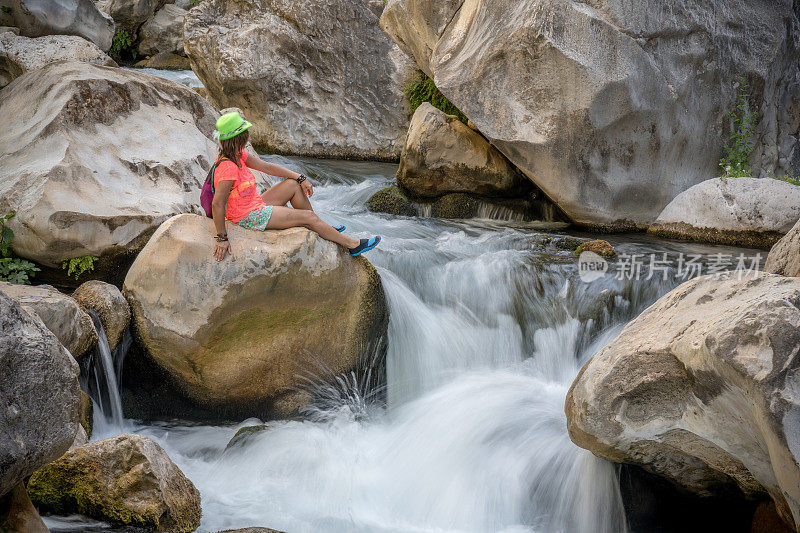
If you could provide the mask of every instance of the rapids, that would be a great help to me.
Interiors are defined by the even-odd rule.
[[[365,373],[379,369],[381,360],[369,361],[358,373],[310,385],[320,399],[299,420],[269,422],[269,428],[226,450],[226,446],[238,428],[262,422],[253,419],[229,426],[120,420],[105,400],[97,403],[93,440],[125,432],[143,433],[158,441],[202,493],[202,533],[259,525],[293,533],[312,532],[410,533],[415,532],[617,532],[627,530],[615,467],[570,443],[563,406],[566,391],[583,363],[618,334],[624,325],[679,282],[673,279],[617,280],[611,274],[589,284],[579,280],[575,255],[564,245],[566,232],[557,224],[509,222],[490,220],[453,221],[372,214],[363,207],[368,196],[391,183],[396,166],[388,164],[313,160],[267,156],[271,160],[304,172],[318,184],[313,199],[318,213],[331,224],[346,224],[354,235],[382,234],[382,245],[367,255],[381,274],[390,310],[385,390],[377,390]],[[673,243],[638,235],[608,237],[620,253],[740,253],[737,249]],[[99,531],[97,524],[49,518],[47,523],[57,531]],[[96,389],[119,381],[116,376],[93,379]],[[113,368],[104,354],[101,370]],[[104,391],[104,398],[119,398]]]

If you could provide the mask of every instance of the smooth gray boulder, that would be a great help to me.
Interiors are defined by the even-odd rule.
[[[764,267],[765,271],[770,273],[795,277],[800,276],[800,220],[798,220],[787,234],[782,238],[771,248]]]
[[[619,0],[572,2],[561,0],[495,0],[491,2],[414,0],[389,0],[382,16],[382,27],[434,80],[438,88],[502,152],[575,222],[592,226],[645,229],[680,192],[718,174],[718,165],[731,123],[728,114],[736,99],[738,77],[745,74],[753,90],[751,98],[759,116],[751,162],[758,177],[800,171],[800,150],[796,141],[800,127],[792,103],[800,94],[800,66],[796,58],[800,24],[792,1],[646,2]]]
[[[139,39],[138,50],[141,55],[153,55],[163,52],[185,55],[183,40],[183,26],[187,10],[172,4],[167,4],[157,11],[152,18],[145,22],[139,30]]]
[[[20,34],[27,37],[37,37],[49,35],[75,35],[83,37],[93,42],[103,51],[108,51],[111,46],[115,28],[114,21],[109,15],[99,10],[92,0],[5,0],[4,7],[10,8],[9,18],[13,20],[13,25],[20,29]]]
[[[527,181],[508,161],[502,154],[493,147],[478,133],[460,121],[457,117],[448,115],[426,102],[417,108],[411,120],[397,175],[397,184],[413,195],[419,197],[436,197],[453,192],[468,193],[480,196],[511,196],[520,195]]]
[[[111,58],[92,42],[77,36],[59,35],[30,38],[18,36],[11,32],[0,33],[0,88],[4,87],[14,79],[29,71],[43,67],[50,63],[73,60],[106,66],[118,66]]]
[[[30,315],[16,300],[0,292],[0,369],[0,397],[2,401],[0,412],[0,496],[4,495],[41,467],[61,456],[72,444],[79,427],[80,403],[79,371],[78,364],[53,334]]]
[[[0,105],[0,116],[7,117],[7,124],[0,133],[0,165],[6,177],[0,181],[0,211],[17,213],[8,223],[15,233],[13,248],[17,255],[60,270],[63,259],[87,256],[99,257],[92,274],[103,279],[117,279],[159,224],[176,213],[199,211],[199,190],[218,149],[212,137],[218,115],[210,103],[182,84],[136,71],[96,66],[75,61],[49,65],[21,76],[4,89]]]
[[[58,339],[65,348],[72,354],[75,359],[79,359],[97,344],[98,336],[91,318],[73,298],[48,285],[18,285],[4,282],[0,282],[0,291],[19,302],[26,310],[38,316],[42,322]]]
[[[403,88],[414,72],[409,61],[380,29],[375,8],[368,0],[299,0],[295,2],[276,2],[269,0],[205,0],[187,13],[184,31],[184,45],[193,67],[217,107],[239,107],[254,125],[250,132],[254,146],[276,152],[323,157],[397,160],[402,149],[408,122],[408,106]]]
[[[705,242],[768,249],[790,230],[800,216],[800,187],[784,181],[768,178],[761,179],[744,177],[728,178],[713,178],[697,184],[680,194],[668,204],[648,230],[649,233],[668,238],[677,238]]]
[[[108,14],[114,21],[118,30],[123,28],[133,40],[135,39],[138,29],[144,22],[153,17],[154,13],[164,4],[164,0],[95,0],[95,3],[99,9]]]
[[[125,332],[129,326],[131,317],[131,311],[129,305],[120,291],[116,286],[97,280],[91,280],[80,285],[72,294],[72,298],[84,308],[96,312],[102,324],[111,350],[113,350],[122,339]]]
[[[728,496],[736,494],[755,499],[770,495],[783,519],[793,528],[800,524],[800,307],[800,279],[766,274],[746,275],[734,272],[697,278],[678,286],[628,324],[616,340],[596,354],[582,369],[569,390],[565,405],[569,434],[574,443],[609,461],[638,465],[700,496]]]

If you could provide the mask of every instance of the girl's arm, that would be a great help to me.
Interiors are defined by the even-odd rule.
[[[230,180],[222,180],[215,189],[215,193],[212,203],[212,213],[218,239],[213,254],[216,260],[220,261],[224,259],[226,255],[230,253],[230,244],[227,240],[225,213],[226,204],[234,182]],[[219,240],[223,235],[225,240]]]
[[[298,173],[276,164],[267,162],[258,157],[248,153],[245,163],[249,168],[260,171],[273,176],[297,180],[302,176]],[[313,195],[313,188],[309,180],[305,178],[300,185],[304,193],[309,197]]]

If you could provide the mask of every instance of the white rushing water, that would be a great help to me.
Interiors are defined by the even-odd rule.
[[[390,183],[394,165],[274,159],[280,163],[333,179],[318,187],[314,200],[318,212],[330,223],[343,223],[355,235],[382,234],[384,242],[368,256],[381,274],[389,305],[386,406],[368,402],[364,390],[340,391],[352,401],[323,405],[301,420],[268,423],[271,427],[226,450],[226,445],[239,427],[260,422],[252,420],[230,427],[183,424],[99,424],[93,439],[132,430],[157,440],[202,493],[202,532],[259,525],[293,533],[310,532],[620,532],[626,529],[614,466],[573,445],[567,434],[563,400],[582,363],[618,334],[623,325],[670,288],[675,282],[599,280],[586,285],[577,278],[575,256],[553,245],[554,226],[487,221],[453,222],[367,213],[362,204],[371,194]],[[614,241],[619,251],[709,250],[701,247],[648,241],[644,244],[621,238]]]

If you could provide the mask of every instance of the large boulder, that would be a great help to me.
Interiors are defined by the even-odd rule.
[[[155,12],[164,4],[164,0],[95,0],[97,7],[104,12],[111,16],[116,24],[117,29],[123,29],[128,33],[131,38],[135,38],[136,33],[141,25],[147,20],[152,18]]]
[[[233,255],[220,263],[212,259],[214,227],[210,218],[186,214],[165,221],[139,255],[126,276],[123,292],[132,307],[137,336],[151,357],[181,387],[181,392],[200,405],[223,408],[245,416],[262,415],[264,408],[280,415],[294,412],[308,398],[297,390],[307,376],[323,368],[335,374],[355,368],[364,352],[377,345],[387,329],[387,313],[381,281],[373,266],[364,258],[351,258],[345,250],[303,228],[260,232],[229,225],[228,229]]]
[[[795,277],[800,276],[800,220],[798,220],[788,233],[783,237],[771,248],[764,267],[765,272]]]
[[[77,36],[58,35],[35,38],[20,37],[11,32],[2,32],[0,36],[0,88],[4,87],[14,79],[29,71],[42,67],[50,63],[71,60],[81,61],[103,66],[117,66],[113,60],[92,42]]]
[[[217,149],[211,137],[218,114],[206,100],[182,84],[139,72],[75,62],[65,62],[47,66],[19,77],[4,89],[0,101],[0,115],[5,117],[5,126],[0,132],[0,167],[5,172],[0,184],[0,213],[16,211],[16,216],[6,223],[16,232],[13,245],[16,255],[59,269],[63,260],[83,256],[98,256],[93,276],[117,279],[159,224],[176,213],[198,211],[200,187]]]
[[[26,310],[38,316],[44,325],[48,328],[76,359],[79,359],[95,346],[98,340],[98,335],[91,318],[73,298],[48,285],[33,286],[12,284],[0,281],[0,291],[19,302]]]
[[[375,9],[368,0],[301,0],[294,2],[277,2],[270,0],[206,0],[188,12],[184,29],[185,49],[192,62],[192,66],[218,107],[240,107],[254,126],[250,132],[254,144],[271,151],[325,157],[382,159],[397,159],[401,151],[407,126],[408,105],[403,92],[404,85],[413,73],[408,60],[380,29]]]
[[[115,26],[111,17],[97,8],[92,0],[64,0],[60,1],[38,0],[5,0],[3,6],[10,9],[9,15],[14,25],[20,29],[20,34],[27,37],[37,37],[49,35],[75,35],[83,37],[93,42],[103,51],[108,51],[112,44]]]
[[[512,0],[476,1],[388,0],[381,25],[435,82],[440,91],[500,150],[576,222],[597,226],[645,228],[678,193],[716,174],[730,125],[728,114],[735,102],[738,76],[746,73],[752,92],[751,99],[759,118],[751,161],[758,176],[782,175],[800,166],[795,108],[800,88],[796,47],[800,26],[792,0],[763,1],[727,0],[716,2],[630,2],[626,0],[569,1],[565,0]]]
[[[78,380],[79,366],[54,335],[37,321],[14,299],[0,291],[0,370],[0,397],[2,401],[0,412],[0,498],[38,469],[62,455],[72,444],[79,427],[80,389]]]
[[[5,496],[0,498],[0,531],[11,533],[49,533],[49,530],[42,520],[32,503],[26,492],[25,484],[21,481],[12,491]]]
[[[510,196],[519,195],[527,181],[508,161],[502,154],[493,147],[477,132],[467,126],[454,116],[448,115],[426,102],[418,107],[411,120],[397,175],[397,184],[416,197],[435,197],[454,192],[469,193],[481,196]]]
[[[70,450],[60,458],[34,474],[29,481],[27,488],[31,499],[41,511],[59,514],[79,514],[119,524],[149,528],[170,533],[192,532],[199,526],[201,515],[200,494],[191,482],[170,459],[162,448],[149,438],[138,435],[122,435],[116,437],[93,442]]]
[[[152,19],[143,24],[139,31],[139,42],[138,49],[141,55],[154,55],[160,52],[166,52],[184,55],[183,32],[184,19],[188,11],[172,4],[168,4],[155,13]]]
[[[800,187],[784,181],[769,178],[759,179],[744,177],[726,178],[713,178],[693,186],[680,194],[666,206],[653,224],[648,228],[648,232],[659,236],[714,243],[768,249],[791,229],[800,216]]]
[[[116,286],[97,280],[91,280],[79,286],[72,294],[72,298],[87,310],[92,310],[96,312],[102,324],[111,350],[113,350],[121,340],[130,323],[131,315],[130,307],[122,294]]]
[[[800,354],[800,279],[765,274],[744,276],[734,272],[716,276],[706,276],[684,283],[657,301],[624,329],[617,339],[599,352],[583,367],[568,393],[565,406],[569,433],[573,442],[604,459],[638,465],[698,495],[761,497],[768,492],[784,520],[793,527],[800,526]]]

